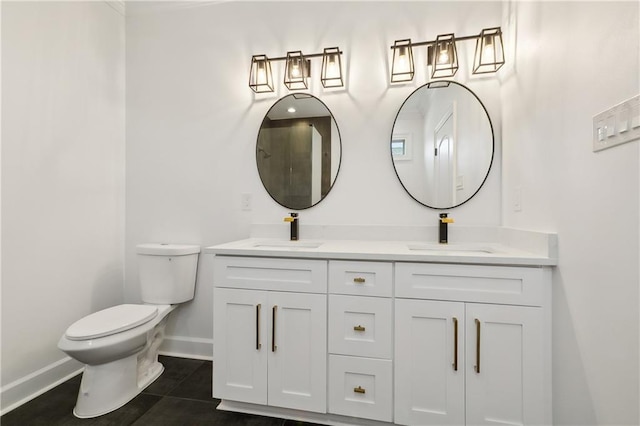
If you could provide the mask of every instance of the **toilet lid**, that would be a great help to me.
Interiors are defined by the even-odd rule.
[[[71,340],[85,340],[102,337],[114,334],[134,328],[149,321],[157,316],[157,307],[150,305],[122,304],[93,313],[77,321],[70,326],[65,333],[67,338]]]

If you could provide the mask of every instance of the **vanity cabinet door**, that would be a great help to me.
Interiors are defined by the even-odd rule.
[[[214,288],[214,347],[213,396],[221,399],[326,413],[326,356],[327,351],[326,336],[326,295],[274,292],[236,289]]]
[[[466,406],[467,424],[477,425],[532,424],[545,424],[545,381],[544,366],[543,313],[541,308],[482,304],[466,304],[466,325],[467,343],[466,348],[467,370],[466,381],[467,393]]]
[[[464,376],[465,372],[464,343],[465,303],[418,300],[395,299],[395,383],[394,387],[395,403],[395,423],[407,425],[461,425],[465,423],[464,400]]]
[[[268,352],[267,327],[267,293],[259,291],[214,288],[214,342],[213,397],[259,404],[267,404],[267,356]]]
[[[326,412],[327,356],[327,328],[326,324],[327,306],[327,295],[295,293],[269,292],[269,321],[273,323],[269,335],[270,340],[268,362],[269,378],[268,405],[324,413]]]

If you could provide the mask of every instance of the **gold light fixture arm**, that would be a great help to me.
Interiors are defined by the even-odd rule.
[[[470,40],[476,40],[481,37],[482,33],[468,36],[454,37],[452,40],[456,42]],[[432,46],[436,44],[436,40],[429,40],[431,41],[411,42],[407,45],[413,47],[428,46]],[[393,45],[389,47],[391,50],[398,49],[400,46]],[[280,59],[287,59],[285,58],[277,58]],[[275,60],[274,58],[269,60]]]

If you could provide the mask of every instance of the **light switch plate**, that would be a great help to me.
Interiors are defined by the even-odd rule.
[[[241,210],[246,211],[251,211],[252,209],[252,197],[250,193],[243,193],[241,196]]]
[[[516,212],[521,212],[522,210],[522,187],[517,185],[514,189],[513,194],[513,211]]]
[[[593,117],[593,151],[595,152],[614,147],[635,140],[640,139],[640,94],[598,114]]]

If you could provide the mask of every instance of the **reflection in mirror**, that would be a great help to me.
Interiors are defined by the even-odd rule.
[[[391,136],[391,153],[396,174],[404,188],[415,200],[428,207],[439,209],[445,209],[459,206],[473,197],[479,190],[488,176],[494,153],[494,138],[492,125],[485,107],[473,92],[461,84],[451,81],[439,81],[419,87],[405,100],[396,117]]]
[[[318,203],[327,196],[337,176],[341,158],[341,143],[339,131],[336,122],[326,105],[312,95],[296,93],[283,97],[272,106],[265,117],[259,130],[256,148],[256,158],[259,175],[266,190],[275,201],[287,208],[297,210],[308,208]]]

